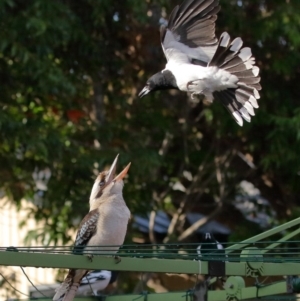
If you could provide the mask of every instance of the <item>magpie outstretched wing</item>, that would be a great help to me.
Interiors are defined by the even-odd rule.
[[[196,63],[200,65],[206,66],[213,56],[217,48],[218,40],[215,35],[215,22],[217,18],[217,13],[220,11],[219,0],[188,0],[183,2],[180,6],[178,5],[175,7],[170,15],[167,26],[162,26],[160,31],[162,47],[168,61],[173,60],[185,62]]]

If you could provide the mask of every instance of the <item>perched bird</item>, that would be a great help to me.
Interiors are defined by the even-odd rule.
[[[198,259],[217,261],[226,261],[224,260],[227,256],[224,247],[215,239],[212,233],[205,233],[203,236],[202,240],[202,244],[200,244],[197,248],[197,253],[200,258]],[[225,283],[227,278],[225,276],[223,277],[217,277],[221,282],[223,287]],[[211,278],[210,276],[204,276],[208,284]]]
[[[114,271],[100,270],[97,270],[93,271],[88,274],[82,279],[76,295],[93,295],[97,296],[99,291],[101,291],[105,289],[108,285],[116,281],[118,273],[118,272]]]
[[[87,255],[97,254],[97,255],[110,253],[115,254],[123,243],[126,234],[128,221],[130,217],[130,212],[123,198],[122,192],[123,188],[123,179],[126,175],[130,167],[130,163],[126,166],[122,172],[116,176],[115,175],[118,157],[117,155],[109,171],[101,172],[96,179],[91,192],[90,199],[90,211],[83,219],[79,227],[77,234],[73,251],[74,254],[89,254]],[[82,279],[88,272],[88,270],[70,269],[67,276],[61,285],[57,290],[53,298],[54,301],[69,301],[73,299]],[[86,247],[90,247],[95,246],[94,248],[88,250]],[[102,247],[108,245],[111,247]]]
[[[220,9],[219,0],[185,0],[180,6],[176,6],[171,14],[167,25],[162,25],[160,32],[162,47],[167,60],[165,69],[151,76],[138,96],[142,97],[152,91],[167,89],[177,89],[190,92],[192,98],[198,94],[202,94],[210,103],[214,99],[222,103],[231,114],[239,125],[243,126],[243,119],[249,122],[254,114],[254,108],[258,108],[257,100],[260,96],[258,90],[261,90],[259,69],[255,64],[255,60],[249,47],[242,48],[243,42],[239,37],[231,41],[229,34],[225,31],[218,40],[215,34],[215,22]]]
[[[208,257],[206,258],[220,257],[224,256],[225,258],[225,251],[222,245],[214,238],[213,234],[209,233],[205,233],[203,236],[202,243],[197,248],[197,253],[199,257],[204,257],[202,258]]]

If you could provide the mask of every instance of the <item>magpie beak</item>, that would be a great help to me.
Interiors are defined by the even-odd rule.
[[[140,92],[138,96],[141,98],[148,94],[150,91],[150,90],[146,85],[141,92]]]

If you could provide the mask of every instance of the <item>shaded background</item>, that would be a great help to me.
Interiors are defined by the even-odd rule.
[[[239,127],[224,108],[216,102],[211,105],[200,100],[192,100],[184,93],[176,91],[157,92],[140,100],[137,95],[149,76],[163,68],[165,61],[160,45],[159,24],[179,1],[155,0],[151,1],[131,0],[116,1],[108,0],[47,1],[41,0],[1,0],[0,5],[0,76],[1,80],[0,99],[0,183],[2,192],[37,220],[45,222],[45,227],[28,233],[27,243],[36,239],[40,244],[70,243],[69,229],[76,228],[88,209],[89,194],[96,174],[110,165],[116,154],[120,154],[119,170],[131,160],[132,164],[124,190],[124,196],[132,214],[144,216],[148,213],[150,220],[150,231],[143,233],[130,226],[127,242],[193,241],[196,229],[213,219],[230,229],[229,240],[237,241],[249,237],[277,224],[299,216],[300,208],[300,108],[300,1],[285,0],[221,0],[222,9],[217,20],[217,36],[227,30],[232,37],[241,36],[245,45],[251,47],[261,71],[263,89],[257,113],[250,124]],[[166,213],[169,223],[164,234],[160,235],[152,227],[157,211]],[[198,220],[190,221],[185,216],[192,212],[202,214]],[[20,205],[23,197],[36,205],[29,209]],[[199,223],[191,228],[193,222]]]

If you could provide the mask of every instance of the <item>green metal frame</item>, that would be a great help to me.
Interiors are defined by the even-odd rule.
[[[124,295],[106,296],[105,299],[107,301],[131,301],[135,300],[146,301],[177,301],[175,300],[185,301],[187,297],[188,299],[193,298],[193,291],[179,292],[157,293],[148,293]],[[286,282],[284,281],[268,286],[260,288],[250,287],[242,289],[240,293],[241,299],[260,298],[268,296],[282,294],[287,292]],[[229,300],[226,291],[220,290],[216,291],[208,291],[208,301],[222,301]],[[76,298],[76,301],[93,301],[98,300],[94,297],[87,297],[83,298]],[[44,300],[50,300],[45,298]]]
[[[242,277],[273,276],[279,276],[298,275],[300,270],[300,258],[295,258],[275,256],[273,257],[266,255],[296,235],[300,233],[300,218],[294,220],[284,224],[236,244],[232,245],[225,249],[228,256],[222,260],[225,267],[225,275],[230,276],[226,281],[224,290],[208,291],[208,301],[238,300],[275,295],[291,292],[291,287],[286,280],[264,286],[245,287]],[[208,275],[210,259],[203,260],[187,258],[187,259],[160,258],[157,253],[153,253],[151,258],[146,258],[145,253],[135,253],[133,258],[125,255],[127,254],[120,253],[121,261],[117,262],[112,256],[95,256],[92,261],[86,256],[34,252],[30,252],[30,248],[26,251],[22,251],[21,248],[9,248],[8,250],[0,252],[0,265],[9,266],[52,268],[101,269],[124,271],[147,272],[179,273]],[[161,300],[168,301],[180,300],[187,297],[192,296],[194,292],[187,288],[187,292],[176,292],[110,296],[105,297],[107,301],[129,301],[143,299],[150,301],[157,301]],[[279,240],[275,242],[270,241],[268,245],[261,249],[252,245],[295,226],[299,226],[296,229]],[[75,298],[79,301],[95,300],[95,298]]]

